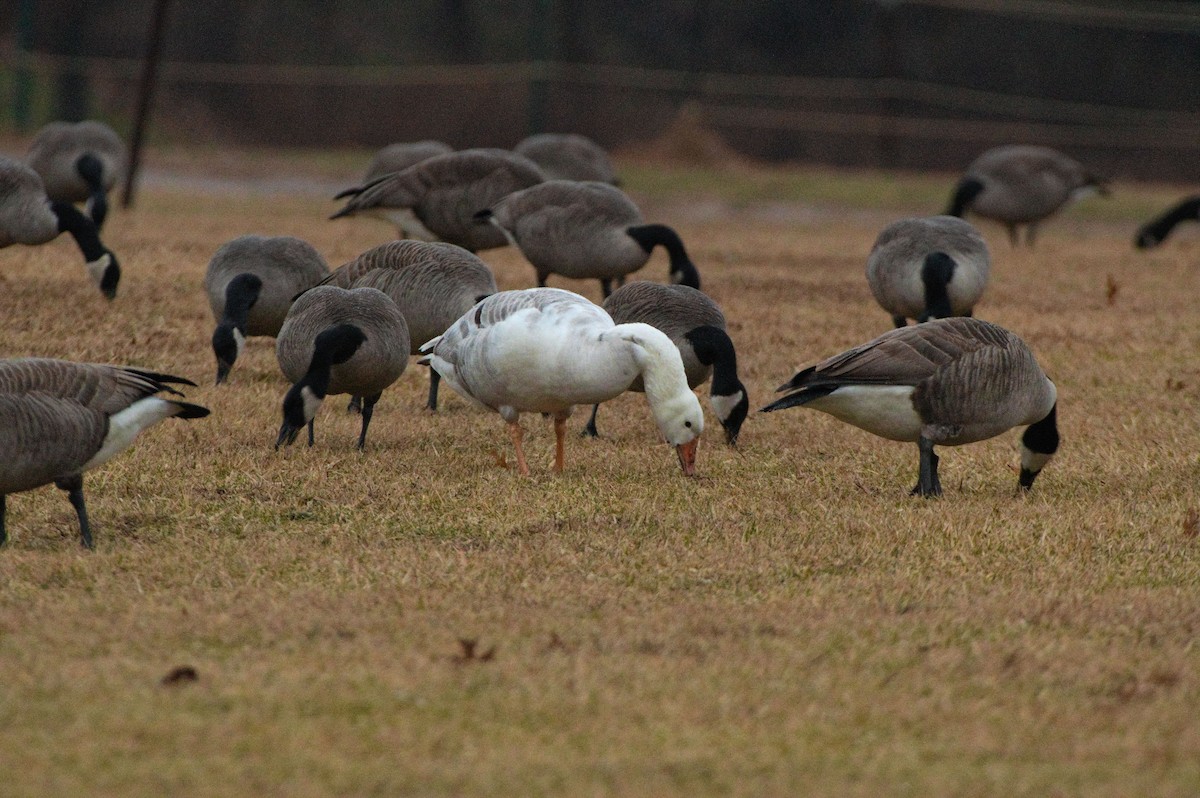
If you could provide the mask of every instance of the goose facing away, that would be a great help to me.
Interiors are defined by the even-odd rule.
[[[445,241],[475,251],[505,246],[508,242],[501,232],[474,219],[475,214],[511,192],[542,182],[546,177],[532,161],[509,152],[493,149],[472,149],[431,157],[399,172],[382,176],[369,183],[339,193],[334,199],[349,198],[344,207],[332,215],[332,219],[358,214],[375,215],[392,223],[410,237],[430,241]]]
[[[971,318],[949,318],[897,329],[800,372],[778,390],[792,392],[763,409],[764,413],[804,404],[879,436],[892,440],[917,442],[920,453],[919,481],[912,492],[924,496],[941,495],[934,445],[961,445],[994,437],[1015,426],[1029,425],[1022,438],[1019,489],[1028,490],[1060,444],[1056,421],[1056,390],[1022,340],[1002,327]]]
[[[283,420],[275,446],[290,445],[301,428],[308,426],[308,445],[313,446],[315,416],[326,395],[346,393],[363,397],[361,431],[357,446],[363,451],[373,409],[383,390],[396,381],[406,369],[410,347],[407,324],[399,309],[389,297],[374,288],[343,289],[333,286],[316,286],[297,298],[290,309],[276,341],[277,359],[286,378],[293,384],[283,400]]]
[[[576,279],[599,279],[605,298],[611,294],[613,280],[623,282],[626,275],[643,268],[656,245],[663,245],[670,257],[670,275],[672,282],[700,289],[700,277],[676,231],[662,224],[644,224],[640,211],[630,198],[616,187],[602,182],[547,181],[509,195],[476,216],[481,221],[488,221],[518,246],[537,272],[539,286],[544,287],[550,273]]]
[[[522,446],[521,412],[538,412],[553,415],[556,438],[555,470],[561,472],[565,466],[564,443],[566,422],[574,405],[599,403],[623,393],[635,379],[641,376],[654,420],[668,443],[675,447],[684,474],[693,475],[703,416],[698,400],[688,387],[680,352],[665,334],[646,324],[616,324],[603,309],[577,294],[550,287],[500,292],[480,302],[440,336],[421,346],[431,366],[459,393],[476,404],[497,411],[508,424],[521,474],[529,473]]]
[[[100,466],[129,446],[141,431],[168,417],[201,418],[210,414],[204,407],[154,395],[163,392],[179,395],[169,384],[195,385],[183,378],[123,367],[34,358],[0,361],[0,465],[0,544],[5,543],[5,496],[53,483],[66,492],[78,516],[82,545],[94,547],[83,492],[83,473]]]
[[[314,286],[330,273],[326,262],[310,244],[290,236],[272,237],[245,235],[227,242],[219,247],[208,264],[204,284],[210,306],[217,325],[212,336],[212,346],[217,364],[216,384],[223,384],[243,349],[248,336],[276,336],[279,331],[295,296]]]
[[[1135,237],[1135,246],[1139,249],[1147,249],[1156,247],[1166,239],[1177,225],[1185,221],[1200,221],[1200,195],[1195,195],[1187,198],[1158,217],[1148,222],[1140,228]]]
[[[127,159],[125,147],[119,136],[106,124],[91,119],[76,123],[54,122],[46,125],[35,135],[26,157],[27,163],[42,179],[50,200],[69,203],[86,202],[90,216],[98,229],[102,227],[107,215],[107,194],[126,171]]]
[[[689,388],[694,388],[711,378],[710,403],[725,431],[727,444],[735,446],[749,407],[748,392],[737,376],[736,350],[726,331],[726,320],[718,305],[701,291],[685,286],[636,281],[617,289],[604,302],[603,307],[617,324],[644,322],[665,333],[680,351]],[[594,408],[583,434],[596,436],[597,404]],[[643,382],[639,377],[629,386],[631,391],[644,392]]]
[[[962,217],[969,211],[982,217],[998,221],[1006,226],[1013,246],[1018,245],[1018,226],[1026,225],[1026,244],[1032,245],[1038,225],[1073,200],[1094,192],[1104,195],[1108,193],[1102,181],[1084,168],[1081,164],[1060,152],[1046,147],[1022,145],[1008,145],[987,150],[970,165],[955,189],[946,215]]]
[[[930,319],[972,315],[973,308],[986,289],[990,270],[990,255],[985,241],[973,225],[959,218],[948,216],[902,219],[886,227],[875,242],[867,261],[866,276],[874,298],[892,317],[896,327],[904,326],[908,317],[923,322]]]
[[[397,241],[382,245],[364,253],[335,271],[325,282],[340,287],[371,287],[383,291],[398,305],[408,325],[411,345],[410,354],[418,354],[419,344],[441,334],[479,301],[497,292],[494,276],[486,264],[472,253],[452,244],[411,241]],[[427,405],[429,410],[436,411],[440,377],[436,371],[430,369],[430,387]]]
[[[619,181],[607,152],[590,138],[577,134],[542,133],[529,136],[514,147],[514,152],[528,158],[538,164],[549,179],[602,182],[619,186]]]
[[[84,256],[87,273],[107,299],[115,298],[121,272],[119,262],[113,253],[102,244],[95,223],[68,202],[52,201],[47,196],[41,178],[25,164],[0,156],[0,249],[14,244],[39,245],[51,241],[62,232],[70,233]]]

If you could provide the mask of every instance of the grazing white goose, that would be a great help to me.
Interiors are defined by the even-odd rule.
[[[98,229],[102,227],[107,215],[107,194],[126,170],[127,158],[124,144],[114,130],[103,123],[91,119],[76,123],[53,122],[42,128],[35,136],[27,153],[26,162],[42,179],[50,200],[71,203],[86,202],[89,214]]]
[[[542,133],[529,136],[514,147],[514,152],[528,158],[538,164],[549,179],[559,179],[579,181],[595,181],[618,185],[619,181],[607,152],[590,138],[577,134]]]
[[[14,244],[37,245],[49,242],[65,231],[71,234],[85,257],[87,272],[107,299],[115,298],[120,276],[120,267],[115,255],[102,244],[95,223],[68,202],[51,201],[47,196],[41,178],[25,164],[0,156],[0,249]]]
[[[990,270],[990,255],[985,241],[973,225],[959,218],[948,216],[901,219],[884,229],[874,244],[867,262],[866,274],[872,293],[879,304],[892,315],[896,327],[904,326],[908,317],[923,322],[930,319],[972,315],[972,310],[986,288]]]
[[[443,334],[421,346],[431,366],[460,394],[475,403],[498,412],[509,426],[521,474],[529,473],[522,447],[521,412],[553,414],[556,437],[555,471],[563,471],[566,421],[574,405],[600,403],[621,394],[640,376],[657,427],[676,450],[684,474],[693,475],[698,444],[704,421],[699,402],[689,388],[679,351],[665,334],[646,324],[616,324],[603,309],[577,294],[557,289],[540,288],[501,292],[481,301]]]
[[[764,413],[800,405],[809,406],[886,439],[917,442],[920,453],[919,481],[912,492],[924,496],[941,495],[934,445],[955,446],[992,438],[1015,426],[1029,425],[1022,438],[1019,489],[1028,489],[1059,447],[1056,419],[1056,388],[1039,367],[1031,351],[1015,334],[987,322],[960,316],[897,329],[800,372],[778,390],[794,392],[762,409]]]
[[[82,544],[88,548],[94,547],[83,492],[83,473],[101,465],[131,445],[141,431],[169,417],[189,419],[210,415],[206,407],[154,396],[163,391],[180,396],[169,384],[195,385],[183,378],[129,368],[37,358],[0,361],[0,472],[0,544],[5,543],[5,495],[30,490],[52,482],[66,492],[78,516]]]
[[[276,336],[279,331],[295,297],[315,285],[330,273],[324,258],[307,242],[290,236],[273,237],[246,235],[227,242],[217,249],[207,267],[204,284],[212,312],[217,324],[212,336],[212,346],[217,362],[216,384],[223,384],[243,349],[248,336]]]
[[[1008,145],[987,150],[970,165],[956,188],[946,215],[962,217],[968,210],[982,217],[1002,222],[1007,228],[1012,246],[1018,245],[1018,226],[1027,224],[1026,243],[1032,247],[1038,224],[1058,211],[1070,201],[1094,192],[1108,194],[1103,182],[1074,160],[1062,153],[1047,147],[1020,145]]]
[[[736,350],[726,331],[726,320],[720,308],[710,297],[695,289],[680,285],[667,285],[637,280],[614,291],[604,302],[603,307],[617,324],[640,322],[649,324],[667,335],[680,351],[689,387],[694,388],[711,378],[710,403],[725,431],[727,443],[734,447],[749,409],[748,393],[738,377]],[[597,436],[596,420],[599,408],[596,404],[583,434]],[[635,379],[629,390],[639,392],[644,390],[641,379]]]
[[[443,332],[479,301],[498,291],[492,271],[475,255],[455,245],[440,242],[396,241],[371,249],[334,271],[323,283],[345,288],[369,287],[381,290],[396,303],[408,324],[412,354],[418,354],[419,345]],[[439,381],[438,372],[431,370],[427,408],[436,412]],[[350,409],[359,409],[356,396]]]
[[[603,183],[556,180],[543,183],[510,194],[475,216],[479,221],[489,221],[515,243],[537,271],[538,285],[544,287],[550,273],[576,279],[599,279],[604,297],[611,295],[613,280],[623,283],[626,275],[643,268],[656,245],[664,245],[670,258],[670,275],[672,282],[700,289],[700,277],[676,231],[662,224],[643,224],[641,212],[629,197],[616,187]]]
[[[1162,214],[1140,228],[1135,238],[1135,246],[1139,249],[1147,249],[1156,247],[1167,238],[1177,225],[1185,221],[1200,221],[1200,194],[1185,199]]]
[[[378,216],[402,229],[409,237],[430,241],[446,241],[474,251],[505,246],[508,242],[501,232],[474,219],[475,214],[511,192],[542,182],[546,177],[532,161],[507,151],[492,149],[472,149],[431,157],[398,172],[382,176],[369,183],[339,193],[334,199],[349,197],[345,206],[333,215],[332,219],[363,213]]]
[[[357,447],[363,450],[374,407],[384,390],[399,378],[407,366],[410,346],[407,324],[399,309],[387,295],[373,288],[344,289],[333,286],[316,286],[298,297],[292,305],[276,340],[276,353],[282,372],[294,384],[285,396],[282,407],[283,419],[275,447],[292,443],[300,429],[308,425],[308,446],[313,446],[315,416],[327,394],[347,393],[363,397],[361,430]]]

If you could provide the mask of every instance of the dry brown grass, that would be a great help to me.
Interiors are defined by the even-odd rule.
[[[80,551],[72,508],[53,487],[9,498],[10,545],[0,553],[0,782],[3,795],[783,795],[1193,795],[1200,791],[1200,543],[1197,539],[1200,239],[1192,232],[1147,255],[1129,247],[1142,205],[1122,216],[1121,190],[1099,219],[1083,207],[1048,225],[1036,251],[1011,251],[998,228],[983,228],[995,251],[995,281],[977,313],[1023,334],[1060,387],[1063,449],[1027,498],[1013,496],[1016,435],[942,453],[943,500],[915,500],[916,447],[881,441],[812,411],[751,416],[735,454],[711,420],[695,481],[682,478],[639,396],[623,396],[604,411],[601,441],[569,440],[567,474],[552,476],[549,424],[528,418],[531,479],[495,466],[508,444],[502,424],[446,391],[443,414],[424,413],[425,371],[415,366],[380,401],[365,455],[352,449],[358,425],[335,397],[320,414],[315,448],[272,452],[284,388],[269,341],[253,340],[226,387],[212,388],[211,321],[199,286],[206,262],[219,243],[245,232],[302,235],[336,264],[385,239],[388,229],[371,221],[324,222],[333,203],[317,198],[147,191],[136,213],[115,213],[107,238],[127,267],[120,298],[109,306],[87,282],[70,243],[0,252],[0,353],[131,363],[194,377],[189,398],[213,408],[209,420],[161,424],[123,456],[85,479],[98,550]],[[727,312],[756,408],[798,367],[886,330],[861,276],[867,251],[881,225],[902,214],[935,211],[925,203],[795,206],[710,202],[698,216],[693,197],[645,197],[655,219],[677,223],[711,291]],[[532,271],[513,250],[484,253],[504,288],[531,285]],[[891,177],[879,185],[926,197],[931,179]],[[1129,194],[1167,204],[1173,190],[1130,187]],[[460,638],[475,640],[492,658],[466,657]],[[663,280],[666,262],[658,255],[642,276]],[[836,183],[838,174],[797,173],[797,180]],[[198,678],[164,680],[176,666],[192,666]],[[596,299],[595,284],[569,285]]]

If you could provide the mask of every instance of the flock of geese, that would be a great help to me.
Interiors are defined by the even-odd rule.
[[[362,421],[357,447],[364,449],[374,406],[416,355],[430,369],[429,410],[437,410],[439,382],[506,421],[520,473],[530,473],[522,444],[521,413],[550,416],[556,435],[555,471],[565,468],[566,421],[575,405],[594,405],[585,433],[596,435],[599,405],[629,390],[643,392],[660,433],[675,448],[683,473],[693,475],[705,417],[693,389],[708,381],[710,405],[732,447],[751,408],[723,312],[700,288],[700,274],[674,229],[647,221],[623,191],[605,151],[581,135],[532,136],[512,150],[455,150],[435,140],[393,145],[377,153],[360,185],[337,195],[346,202],[331,218],[375,215],[395,225],[401,239],[376,247],[332,271],[314,247],[294,237],[242,236],[219,247],[208,265],[204,285],[216,324],[211,341],[218,384],[235,381],[234,367],[250,336],[274,336],[279,367],[291,385],[284,398],[276,448],[292,444],[304,428],[312,446],[317,413],[327,395],[348,394]],[[954,190],[946,215],[899,220],[882,230],[865,264],[870,290],[897,328],[803,370],[778,389],[785,394],[762,412],[807,405],[886,439],[918,443],[919,465],[914,495],[941,495],[936,447],[969,444],[1023,425],[1019,487],[1027,490],[1058,449],[1057,391],[1020,337],[971,315],[989,281],[990,255],[981,234],[963,218],[969,213],[1005,224],[1013,244],[1032,244],[1038,225],[1083,192],[1104,191],[1103,183],[1071,158],[1045,147],[1009,146],[986,151],[968,168]],[[195,385],[184,378],[133,368],[38,358],[0,359],[0,544],[5,540],[5,495],[53,483],[66,492],[78,515],[82,543],[92,546],[81,476],[127,448],[141,431],[166,418],[202,418],[209,410],[183,401],[176,386]],[[0,157],[0,245],[45,243],[65,231],[75,237],[90,275],[106,298],[114,299],[121,273],[117,257],[100,242],[110,188],[125,167],[125,150],[116,134],[98,122],[50,125],[37,135],[24,162]],[[476,252],[511,244],[533,265],[539,287],[499,292],[492,272]],[[1191,197],[1145,225],[1134,239],[1139,248],[1157,246],[1181,221],[1200,218],[1200,197]],[[644,266],[658,245],[670,256],[670,284],[625,280]],[[550,275],[600,281],[604,306],[546,284]]]

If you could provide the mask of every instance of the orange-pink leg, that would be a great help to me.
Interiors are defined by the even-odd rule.
[[[523,475],[529,475],[530,472],[523,451],[522,444],[523,430],[518,422],[512,422],[508,424],[510,433],[516,453],[518,469],[519,473]]]
[[[554,427],[556,439],[556,452],[554,470],[557,474],[563,472],[565,465],[565,455],[564,444],[566,432],[566,418],[554,417]]]

